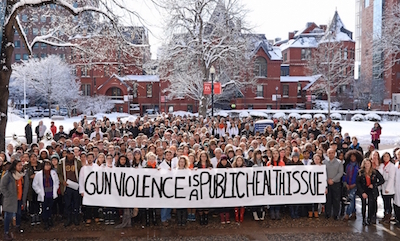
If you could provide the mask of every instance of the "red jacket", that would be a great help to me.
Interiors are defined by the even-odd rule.
[[[381,130],[379,127],[378,129],[372,128],[371,133],[370,131],[372,141],[376,140],[380,140]]]
[[[50,127],[51,133],[52,131],[53,137],[57,132],[57,127],[54,125]]]

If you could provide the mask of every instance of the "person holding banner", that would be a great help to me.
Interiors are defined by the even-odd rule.
[[[235,207],[235,219],[236,223],[242,223],[244,219],[245,207]],[[245,168],[246,166],[245,161],[243,157],[244,156],[236,156],[232,165],[233,168]]]
[[[331,216],[333,214],[334,219],[337,220],[339,219],[338,215],[339,215],[341,191],[341,181],[343,174],[343,165],[336,159],[335,155],[336,153],[334,149],[328,149],[327,153],[328,159],[324,161],[326,167],[327,179],[328,188],[327,186],[326,204],[325,215],[328,220]]]
[[[277,149],[273,149],[272,152],[272,158],[267,164],[267,166],[271,167],[278,166],[284,166],[286,165],[285,160],[287,160],[285,156],[285,151],[282,147],[279,151],[279,153]],[[270,209],[270,216],[272,220],[279,220],[281,219],[280,214],[280,205],[271,205],[269,211]],[[265,214],[265,212],[262,213]]]
[[[366,226],[371,224],[372,219],[376,216],[377,208],[376,204],[376,200],[379,195],[378,187],[382,185],[385,181],[383,177],[380,172],[376,170],[372,167],[372,163],[370,159],[364,159],[362,163],[361,168],[357,176],[356,182],[357,188],[357,193],[360,197],[362,202],[362,209],[363,225]],[[368,217],[366,220],[366,208],[368,204]]]
[[[178,226],[186,226],[187,218],[188,214],[188,210],[185,208],[177,208],[176,211],[177,220]],[[189,161],[189,159],[185,156],[183,155],[179,157],[178,163],[177,170],[183,170],[188,169]]]
[[[62,162],[58,165],[57,172],[59,177],[61,190],[64,196],[66,220],[63,227],[71,226],[72,220],[77,227],[79,224],[79,220],[78,213],[80,205],[79,184],[78,185],[79,177],[79,173],[81,169],[82,165],[80,161],[75,158],[73,149],[69,148],[67,151],[67,156],[60,161]]]
[[[150,225],[150,220],[152,220],[153,225],[156,226],[158,225],[157,221],[156,210],[155,208],[147,208],[144,210],[145,212],[145,224],[148,228]],[[147,162],[146,160],[145,168],[148,168],[157,169],[157,157],[154,153],[150,152],[146,155]],[[143,210],[141,211],[143,212]]]
[[[86,168],[81,168],[81,170],[79,174],[79,192],[83,198],[84,194],[84,185],[85,179],[84,181],[85,171],[87,168],[91,168],[95,166],[93,162],[94,162],[94,154],[90,151],[87,155],[87,161]],[[93,218],[94,218],[96,223],[99,223],[99,219],[97,215],[98,214],[97,209],[96,207],[90,206],[86,206],[85,208],[84,217],[86,226],[90,226],[92,219]]]
[[[291,159],[291,161],[286,165],[304,165],[302,161],[300,161],[300,156],[298,152],[292,152]],[[289,206],[290,211],[290,215],[292,219],[296,219],[300,217],[299,215],[299,211],[300,205],[298,205],[294,204]]]
[[[319,203],[316,203],[309,205],[308,218],[310,218],[314,217],[315,218],[319,218],[319,210],[318,212]],[[313,157],[313,163],[312,161],[311,165],[315,165],[319,166],[323,165],[323,160],[321,155],[315,154]]]
[[[221,224],[230,224],[230,209],[228,208],[220,208],[220,216]],[[221,159],[217,165],[217,168],[230,168],[232,167],[230,163],[228,162],[228,158],[226,155],[222,155],[221,158]]]
[[[198,161],[197,167],[195,170],[199,169],[203,169],[207,168],[212,169],[213,167],[213,165],[211,164],[209,156],[206,151],[202,151],[201,153],[200,151],[199,163]],[[208,225],[208,216],[209,210],[207,209],[199,209],[198,212],[199,212],[200,220],[200,225]]]
[[[172,152],[170,149],[167,149],[164,154],[165,156],[165,157],[164,161],[160,164],[158,168],[161,169],[171,170],[172,166],[173,153]],[[169,221],[171,218],[171,208],[162,208],[161,211],[161,221],[163,225],[165,227],[169,225]],[[153,154],[155,155],[154,152]],[[178,161],[179,163],[179,158]]]

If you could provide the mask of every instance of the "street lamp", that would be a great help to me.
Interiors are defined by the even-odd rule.
[[[212,101],[212,118],[214,115],[214,80],[215,70],[214,66],[211,66],[210,70],[212,85],[211,91],[212,91],[211,95]]]
[[[276,92],[276,109],[278,109],[278,87],[275,88]]]

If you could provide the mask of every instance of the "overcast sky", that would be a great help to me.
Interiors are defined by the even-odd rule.
[[[333,17],[336,8],[347,29],[353,32],[353,40],[355,29],[355,0],[241,0],[249,11],[247,19],[254,28],[255,33],[264,33],[268,39],[274,39],[278,37],[286,39],[289,31],[300,30],[305,27],[307,22],[314,22],[318,25],[323,24],[328,24]],[[139,13],[146,23],[145,24],[150,30],[150,41],[152,54],[152,58],[156,58],[157,48],[161,45],[162,27],[162,19],[159,13],[152,4],[150,0],[135,0],[130,7]]]

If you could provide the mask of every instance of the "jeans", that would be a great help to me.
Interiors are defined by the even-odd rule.
[[[21,214],[22,200],[18,200],[17,210],[16,217],[16,226],[19,227],[21,226],[21,216],[22,216]]]
[[[42,218],[44,221],[48,221],[51,216],[53,203],[53,198],[51,197],[46,197],[42,205]]]
[[[15,215],[15,213],[8,212],[4,212],[4,231],[5,233],[9,233],[10,225],[12,220]]]
[[[32,194],[32,201],[29,201],[29,212],[31,215],[35,215],[39,214],[40,208],[40,204],[37,200],[37,195],[34,191]]]
[[[355,205],[356,199],[356,194],[357,188],[354,188],[349,191],[349,199],[350,203],[347,207],[346,213],[347,215],[351,215],[352,213],[356,213],[356,203]]]
[[[340,182],[336,183],[332,184],[334,185],[328,185],[328,192],[326,196],[326,206],[325,215],[330,218],[331,214],[333,208],[333,216],[336,217],[339,215],[341,191],[341,186]]]
[[[382,196],[384,203],[384,213],[387,214],[392,214],[392,200],[394,197],[393,193],[392,195],[384,195],[382,191]]]
[[[80,203],[80,196],[78,190],[75,190],[68,187],[67,186],[64,194],[65,206],[65,212],[67,215],[74,214],[78,214]]]
[[[297,205],[291,205],[289,206],[290,212],[290,216],[293,218],[298,218],[299,216],[299,207],[301,206]]]
[[[170,218],[171,220],[171,209],[169,208],[162,208],[161,211],[161,221],[164,222],[169,220]]]

